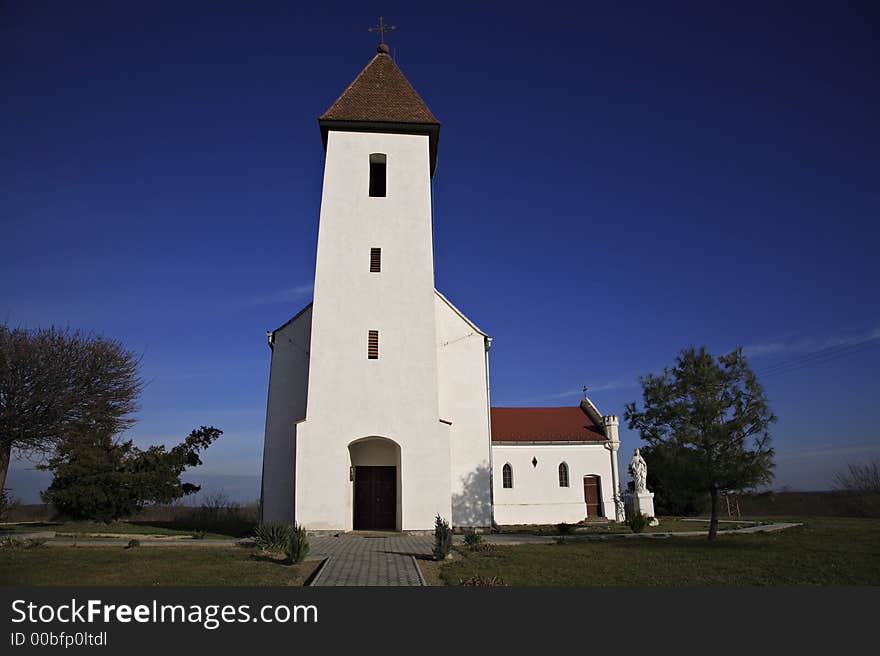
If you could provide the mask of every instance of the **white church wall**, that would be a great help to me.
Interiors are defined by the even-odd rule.
[[[490,447],[486,358],[484,335],[458,313],[438,294],[435,298],[435,311],[437,331],[439,404],[440,418],[452,422],[447,428],[451,442],[451,478],[452,510],[451,523],[455,526],[490,526],[492,517],[490,487]]]
[[[311,307],[308,307],[292,321],[274,333],[274,343],[272,347],[264,449],[262,495],[262,521],[292,522],[294,518],[294,471],[296,452],[296,427],[295,422],[305,417],[309,372],[309,351],[311,327]]]
[[[437,361],[434,296],[428,136],[329,131],[317,249],[307,420],[298,427],[296,470],[296,519],[310,529],[350,529],[352,525],[352,484],[349,480],[349,443],[372,435],[391,439],[400,446],[400,474],[401,530],[431,529],[436,514],[450,516],[450,449],[448,433],[438,420]],[[387,154],[387,197],[369,197],[369,156],[374,153]],[[379,359],[367,359],[367,331],[379,330]],[[370,248],[382,248],[382,273],[369,273]]]
[[[601,498],[605,517],[614,520],[613,490],[610,453],[602,443],[590,444],[560,445],[525,444],[517,445],[493,445],[495,522],[501,525],[575,523],[586,518],[586,507],[583,488],[583,477],[589,475],[600,475]],[[561,462],[567,463],[569,470],[569,487],[559,487],[558,467]],[[507,462],[512,466],[513,488],[504,488],[502,471]],[[537,459],[537,465],[533,467],[532,458]]]

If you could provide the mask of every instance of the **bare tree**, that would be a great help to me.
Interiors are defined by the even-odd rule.
[[[848,471],[836,473],[833,478],[835,488],[842,491],[865,494],[880,494],[880,460],[876,459],[868,463],[862,464],[848,464]]]
[[[40,458],[48,455],[62,439],[92,435],[116,435],[136,421],[131,415],[138,409],[137,400],[144,384],[139,375],[140,359],[118,341],[77,331],[55,328],[28,330],[0,324],[0,489],[4,488],[9,465],[13,454]]]

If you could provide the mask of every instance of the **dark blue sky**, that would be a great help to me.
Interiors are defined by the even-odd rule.
[[[323,159],[317,119],[374,54],[376,39],[366,31],[380,12],[400,28],[388,38],[401,68],[443,124],[434,186],[436,286],[496,340],[490,357],[494,405],[563,405],[576,403],[584,383],[602,412],[622,414],[625,402],[640,398],[638,376],[670,364],[682,346],[705,344],[717,354],[744,345],[777,413],[778,486],[825,488],[843,463],[880,456],[880,439],[874,418],[880,365],[880,94],[877,9],[870,3],[731,3],[725,8],[689,3],[458,4],[446,3],[415,11],[412,3],[333,3],[332,8],[283,2],[34,3],[0,7],[0,235],[0,319],[26,326],[60,324],[117,337],[142,355],[148,385],[133,435],[141,443],[177,441],[199,424],[214,424],[227,432],[205,457],[204,480],[244,499],[258,494],[269,355],[264,332],[281,324],[311,299]],[[8,482],[18,496],[33,498],[33,478],[22,462]],[[639,439],[624,430],[627,455]]]

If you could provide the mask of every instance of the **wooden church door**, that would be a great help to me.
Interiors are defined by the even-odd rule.
[[[599,477],[595,475],[588,475],[583,478],[584,492],[584,498],[586,506],[586,517],[603,517],[602,509]]]
[[[397,479],[396,466],[355,466],[355,473],[353,529],[358,530],[396,530],[396,495]]]

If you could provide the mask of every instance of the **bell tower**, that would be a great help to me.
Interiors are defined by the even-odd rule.
[[[394,62],[383,42],[370,62],[318,121],[326,153],[317,249],[305,419],[296,428],[295,520],[312,529],[387,528],[401,530],[431,529],[435,515],[450,516],[450,445],[448,432],[439,421],[437,346],[432,235],[431,180],[435,167],[440,124]]]

